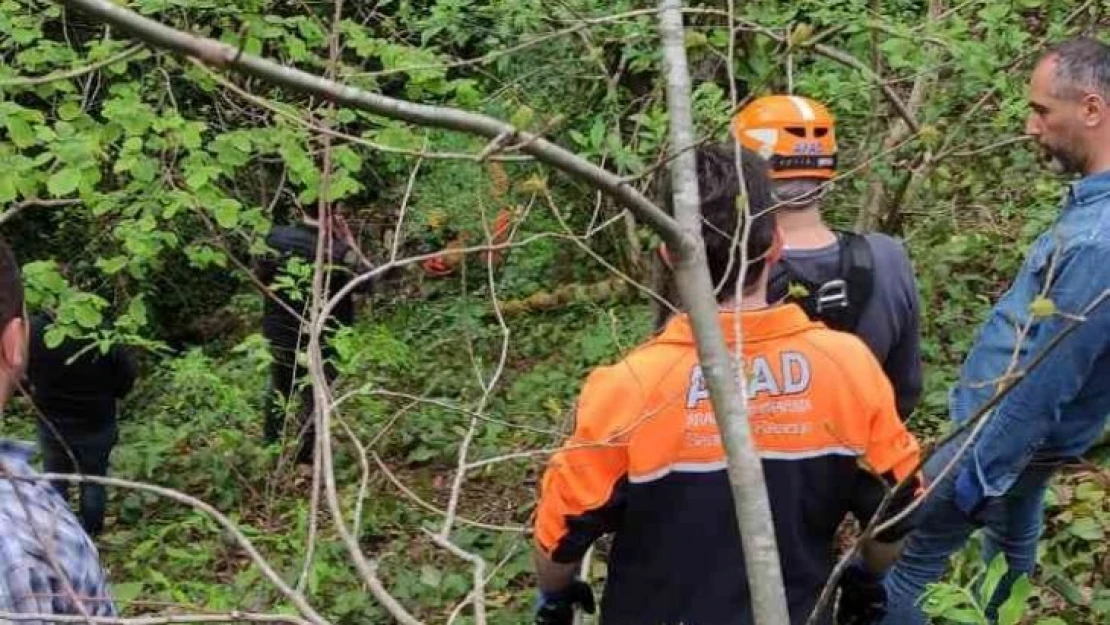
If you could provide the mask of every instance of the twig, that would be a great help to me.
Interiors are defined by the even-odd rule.
[[[542,434],[557,435],[558,431],[547,428],[542,428],[494,418],[472,410],[455,405],[444,400],[422,397],[407,393],[382,389],[373,389],[368,385],[355,389],[340,397],[335,402],[333,407],[337,407],[355,396],[364,394],[374,396],[389,397],[409,400],[415,402],[431,405],[470,416],[487,422],[505,427]]]
[[[484,559],[477,555],[462,549],[443,536],[431,531],[426,528],[422,528],[432,541],[439,546],[447,550],[456,556],[469,562],[473,565],[473,587],[469,595],[475,610],[475,624],[480,625],[485,625],[486,621],[484,592],[485,588],[485,572],[487,564]]]
[[[369,454],[389,481],[406,496],[418,505],[428,511],[446,517],[446,512],[423,499],[404,484],[384,462],[377,453],[371,451]],[[527,533],[532,530],[528,526],[498,525],[476,521],[456,515],[456,523],[481,529],[500,532]]]
[[[601,255],[595,251],[578,236],[573,231],[559,210],[550,192],[546,189],[542,192],[552,213],[574,243],[608,270],[622,280],[656,301],[674,313],[679,312],[671,302],[651,288],[637,281],[610,263]]]
[[[190,507],[212,518],[233,540],[247,555],[266,579],[270,581],[298,610],[312,625],[330,625],[330,622],[310,606],[304,596],[290,587],[257,550],[250,539],[228,518],[208,503],[184,493],[164,487],[118,478],[87,475],[45,473],[34,475],[5,475],[1,478],[16,481],[36,482],[63,481],[77,484],[88,483],[147,492]]]
[[[357,535],[361,535],[361,522],[364,502],[367,496],[370,474],[370,469],[367,452],[367,447],[363,445],[346,420],[338,417],[335,418],[356,448],[360,467],[360,480],[351,532]]]
[[[423,161],[423,158],[417,160],[408,178],[402,199],[398,218],[392,242],[390,257],[390,262],[396,262],[402,238],[405,217],[415,182]]]
[[[512,129],[503,131],[491,140],[473,159],[477,162],[481,162],[487,159],[494,153],[500,150],[517,135],[517,129]]]
[[[124,50],[112,56],[97,62],[71,69],[35,77],[19,77],[0,81],[0,88],[23,87],[36,86],[52,82],[80,77],[115,63],[129,58],[137,54],[144,49],[144,45],[138,44]]]
[[[222,86],[254,104],[314,132],[324,134],[369,148],[376,151],[434,160],[459,160],[474,161],[475,154],[451,152],[430,152],[426,150],[413,150],[380,144],[362,137],[325,127],[308,120],[296,113],[285,110],[281,105],[247,91],[214,71],[197,59],[189,59],[194,65]],[[519,155],[491,155],[488,160],[508,162],[526,162],[534,160],[532,157]]]
[[[325,266],[325,253],[330,259],[333,239],[328,225],[330,208],[326,200],[330,166],[330,152],[326,149],[331,137],[325,136],[324,164],[321,182],[319,219],[324,226],[316,246],[315,270],[313,275],[308,354],[308,362],[314,402],[315,444],[315,457],[320,460],[314,467],[314,479],[322,472],[325,497],[333,524],[358,574],[373,596],[395,619],[405,625],[420,625],[419,621],[387,590],[377,573],[377,562],[367,557],[345,521],[338,491],[331,434],[332,406],[332,394],[325,368],[321,342],[325,323],[330,317],[330,310],[326,304],[327,282],[330,277],[330,265]],[[336,0],[329,42],[330,53],[329,74],[333,73],[338,61],[338,29],[344,0]],[[324,93],[331,108],[337,103],[330,93]],[[248,63],[252,58],[244,54],[241,63]],[[241,61],[227,59],[228,64],[235,65]],[[313,77],[328,83],[333,82],[327,78]]]
[[[1031,137],[1023,135],[1006,139],[977,148],[969,150],[961,150],[953,149],[947,152],[937,155],[933,160],[938,160],[950,156],[960,158],[964,158],[974,156],[1016,144],[1025,143],[1031,140]]]

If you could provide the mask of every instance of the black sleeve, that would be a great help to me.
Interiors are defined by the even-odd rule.
[[[899,320],[897,334],[883,363],[883,368],[895,391],[898,412],[903,421],[910,416],[920,400],[923,388],[922,359],[920,345],[920,303],[912,266],[903,250],[898,261],[900,268],[898,280],[900,293],[893,304],[898,308],[892,318]]]
[[[862,525],[867,525],[875,514],[884,498],[895,483],[893,476],[878,477],[862,468],[857,471],[856,483],[852,496],[852,512]],[[919,482],[915,477],[899,489],[880,517],[880,523],[897,515],[908,507],[914,500]],[[875,536],[875,540],[886,543],[896,542],[914,529],[918,520],[918,511],[917,509],[889,529]]]
[[[118,346],[113,348],[113,363],[116,374],[116,391],[115,395],[119,400],[126,396],[133,388],[135,380],[137,376],[137,367],[133,356],[129,350],[123,347]]]

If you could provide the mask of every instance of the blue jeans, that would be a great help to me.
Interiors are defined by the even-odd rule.
[[[917,604],[928,584],[938,581],[944,573],[950,556],[961,549],[975,529],[984,528],[984,559],[988,562],[1000,552],[1004,554],[1009,569],[991,602],[991,614],[1008,595],[1013,582],[1024,573],[1031,573],[1036,563],[1037,545],[1042,530],[1044,497],[1049,481],[1062,462],[1033,462],[1025,469],[1005,495],[988,499],[972,521],[955,506],[955,479],[959,464],[938,485],[924,505],[917,528],[907,539],[900,558],[887,574],[884,583],[888,596],[888,612],[881,625],[925,625],[926,617]],[[955,454],[964,437],[958,437],[935,454],[924,467],[924,473],[930,481],[944,468]]]
[[[108,474],[111,453],[118,440],[118,427],[114,423],[97,431],[76,433],[60,431],[61,441],[53,430],[39,424],[39,440],[45,471],[49,473],[76,473],[102,477]],[[107,496],[106,486],[86,482],[79,485],[79,499],[78,512],[82,525],[89,534],[95,537],[103,531]],[[70,491],[70,482],[60,480],[53,483],[55,488],[68,503]]]

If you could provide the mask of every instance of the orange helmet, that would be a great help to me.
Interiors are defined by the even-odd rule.
[[[733,120],[733,131],[742,145],[754,151],[768,161],[771,179],[808,178],[832,179],[836,166],[836,146],[833,117],[823,105],[805,97],[784,95],[772,95],[756,99],[737,114]]]

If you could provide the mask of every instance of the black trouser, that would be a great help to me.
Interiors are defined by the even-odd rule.
[[[287,340],[270,339],[272,358],[269,381],[264,406],[264,435],[267,443],[277,443],[282,437],[287,415],[295,410],[297,429],[298,448],[296,454],[297,462],[312,463],[315,439],[314,400],[312,388],[306,367],[296,364],[296,353]],[[331,362],[333,351],[325,342],[321,347],[324,363],[325,378],[330,386],[337,376],[337,371]],[[296,402],[298,394],[300,402]]]
[[[114,420],[103,428],[89,432],[70,432],[62,425],[54,424],[61,440],[49,426],[39,423],[38,435],[46,473],[77,473],[94,476],[107,476],[111,452],[118,440],[118,427]],[[104,484],[80,483],[79,514],[82,525],[90,535],[95,536],[103,531],[107,492]],[[58,480],[53,482],[55,488],[68,503],[69,500],[70,482]]]

